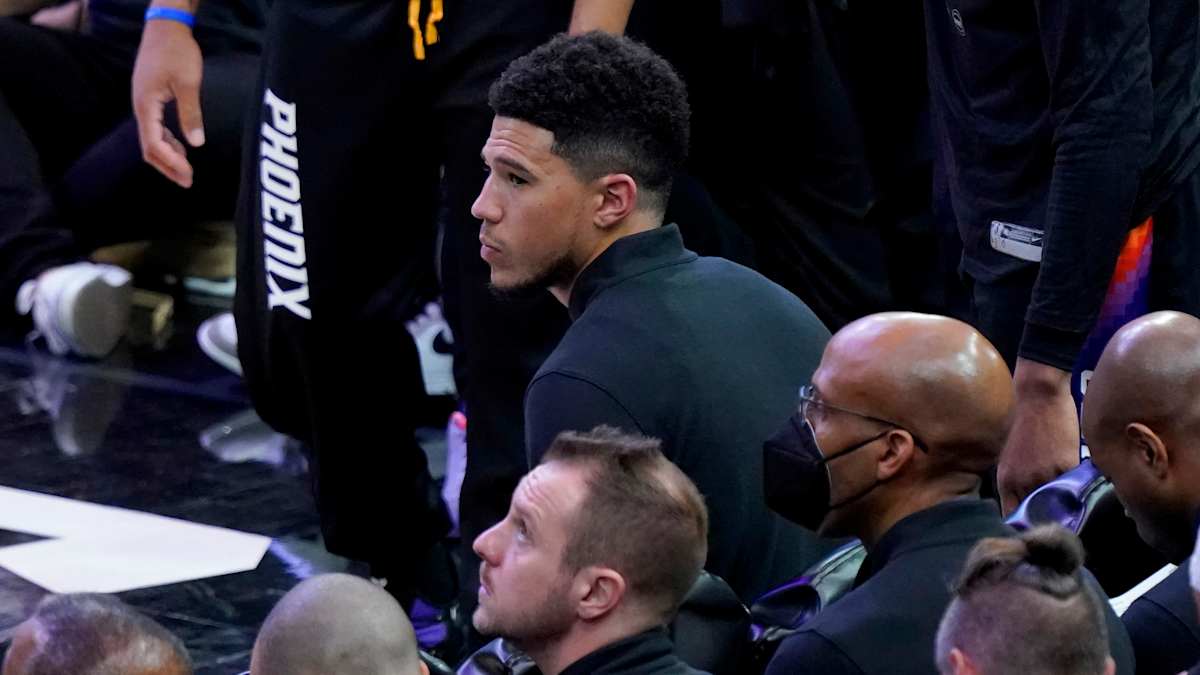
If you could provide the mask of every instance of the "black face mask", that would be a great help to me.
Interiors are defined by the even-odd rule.
[[[873,437],[828,455],[821,452],[811,425],[797,411],[782,429],[764,443],[764,483],[766,500],[769,507],[783,517],[815,532],[830,512],[864,497],[882,482],[877,482],[861,492],[836,504],[830,504],[831,492],[831,478],[826,464],[830,461],[862,448],[893,430],[888,429]]]

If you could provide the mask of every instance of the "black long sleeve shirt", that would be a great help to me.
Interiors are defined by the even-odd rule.
[[[527,452],[535,465],[560,431],[587,431],[601,424],[662,439],[664,453],[692,479],[706,499],[710,520],[707,570],[725,579],[744,602],[797,575],[834,545],[770,512],[763,497],[762,444],[796,409],[798,388],[809,381],[830,335],[827,329],[799,299],[755,272],[720,258],[700,257],[684,248],[678,226],[668,225],[617,240],[581,272],[573,287],[568,310],[573,323],[528,387],[525,405]]]
[[[1020,356],[1069,370],[1098,314],[1122,244],[1130,228],[1150,216],[1200,164],[1200,2],[1180,0],[926,0],[929,66],[939,160],[949,181],[952,207],[964,242],[963,270],[978,281],[992,281],[1031,263],[992,248],[992,223],[1008,223],[1043,234],[1040,269],[1027,314]]]
[[[982,538],[1011,536],[1015,533],[1003,522],[993,502],[964,498],[942,503],[903,518],[880,538],[860,567],[853,589],[801,627],[800,631],[785,638],[767,668],[766,675],[924,675],[938,672],[934,659],[934,640],[940,621],[951,600],[951,587],[972,547]],[[1104,611],[1109,633],[1109,648],[1120,675],[1134,675],[1133,649],[1120,620],[1106,602]]]

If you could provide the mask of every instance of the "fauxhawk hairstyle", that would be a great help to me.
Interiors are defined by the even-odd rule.
[[[600,426],[587,433],[562,432],[544,455],[542,462],[557,461],[578,463],[589,468],[588,491],[576,518],[564,554],[563,565],[573,573],[587,566],[600,565],[617,570],[626,580],[630,594],[656,614],[665,623],[670,620],[700,574],[707,556],[708,513],[701,495],[690,479],[661,453],[659,440]]]
[[[1084,552],[1078,537],[1058,525],[1045,525],[1033,529],[1017,537],[983,539],[970,552],[962,575],[954,589],[954,598],[940,624],[936,642],[936,655],[941,672],[949,672],[948,658],[952,648],[958,648],[987,675],[1099,675],[1105,672],[1109,655],[1108,634],[1102,601],[1086,579],[1082,567]]]
[[[513,62],[490,88],[489,102],[496,115],[518,119],[553,132],[553,152],[567,161],[582,180],[589,181],[609,174],[626,173],[639,185],[639,207],[659,212],[664,210],[674,176],[688,155],[690,109],[684,83],[664,59],[633,39],[597,32],[574,36],[560,35]]]

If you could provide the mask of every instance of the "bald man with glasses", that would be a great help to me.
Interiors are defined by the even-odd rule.
[[[1012,536],[995,503],[979,498],[980,474],[996,462],[1007,438],[1013,401],[1012,380],[1004,360],[991,343],[967,324],[945,317],[906,313],[885,313],[858,319],[833,336],[809,385],[801,390],[800,407],[781,431],[764,445],[764,462],[767,502],[777,513],[826,537],[857,537],[869,552],[850,592],[783,642],[767,670],[768,675],[796,674],[913,675],[936,672],[932,647],[939,620],[950,600],[950,588],[972,546],[982,538]],[[1119,673],[1132,673],[1128,638],[1112,611],[1107,612]]]

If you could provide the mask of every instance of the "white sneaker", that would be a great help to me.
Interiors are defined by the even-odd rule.
[[[220,365],[238,375],[243,374],[237,349],[238,341],[234,318],[232,312],[226,312],[215,316],[203,322],[197,330],[197,340],[203,352]]]
[[[406,323],[407,330],[412,335],[418,350],[422,375],[426,392],[430,396],[456,395],[456,388],[453,373],[453,356],[450,352],[453,340],[450,328],[443,315],[440,306],[436,303],[428,303],[425,308],[424,312]]]
[[[50,351],[58,355],[72,353],[87,357],[100,358],[110,353],[128,329],[132,300],[131,274],[116,266],[86,262],[80,262],[50,269],[22,284],[17,294],[16,307],[19,314],[31,314],[35,327],[33,334],[44,338]]]

